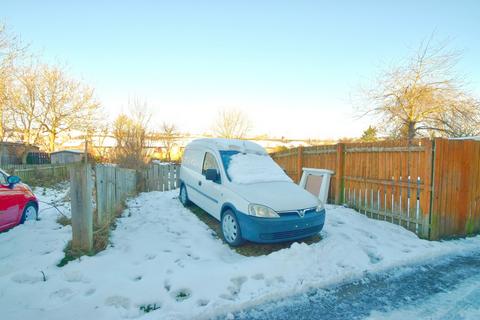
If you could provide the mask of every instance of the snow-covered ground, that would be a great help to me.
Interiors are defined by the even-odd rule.
[[[268,300],[277,299],[315,287],[322,287],[355,278],[360,278],[367,272],[374,272],[405,264],[414,263],[455,252],[468,251],[480,245],[480,237],[446,242],[430,242],[418,239],[414,234],[390,223],[369,219],[349,209],[331,206],[327,208],[327,218],[321,241],[311,245],[295,243],[291,247],[260,257],[245,257],[238,254],[213,235],[211,230],[192,213],[179,204],[176,191],[143,193],[130,201],[111,238],[112,244],[108,249],[93,257],[84,257],[61,268],[55,266],[63,256],[63,249],[71,236],[70,226],[62,227],[56,223],[57,214],[55,209],[41,210],[41,221],[27,223],[0,235],[0,314],[2,319],[113,319],[130,318],[155,319],[204,319],[239,310]],[[39,194],[40,199],[47,202],[62,198],[65,192],[48,190],[45,195]],[[68,211],[67,206],[59,209]]]

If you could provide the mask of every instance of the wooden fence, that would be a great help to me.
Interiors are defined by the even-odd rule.
[[[329,201],[339,204],[345,204],[372,218],[384,220],[401,225],[424,238],[434,239],[465,235],[480,232],[480,142],[467,140],[419,139],[409,145],[407,141],[385,141],[373,143],[351,143],[295,149],[273,154],[274,160],[297,182],[300,178],[303,167],[323,168],[334,170],[329,195]]]
[[[121,168],[111,165],[102,165],[95,165],[95,188],[96,210],[96,214],[94,218],[95,222],[101,225],[122,208],[123,203],[128,196],[136,195],[137,189],[137,175],[135,170]]]
[[[70,168],[70,174],[72,218],[72,249],[87,253],[91,251],[93,245],[94,223],[100,228],[107,227],[116,215],[123,207],[126,197],[135,195],[139,191],[165,191],[177,188],[179,179],[179,166],[171,164],[153,164],[143,171],[120,168],[114,165],[96,165],[93,169],[90,164],[80,163]]]
[[[49,178],[51,177],[54,180],[68,180],[69,174],[68,165],[63,164],[59,165],[53,165],[49,164],[43,165],[28,165],[21,164],[17,165],[3,165],[2,168],[4,170],[8,173],[12,175],[16,175],[20,177],[25,183],[31,183],[36,181],[34,180]]]
[[[148,192],[149,191],[166,191],[178,188],[179,186],[179,174],[180,166],[173,164],[158,164],[154,163],[149,166],[143,173],[144,185],[143,189]]]

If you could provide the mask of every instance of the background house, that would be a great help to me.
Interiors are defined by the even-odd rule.
[[[45,153],[40,151],[38,146],[31,145],[27,145],[23,143],[19,142],[0,142],[0,164],[17,164],[40,163],[49,163],[48,155]]]
[[[83,151],[75,150],[63,150],[59,151],[53,152],[50,155],[51,163],[54,164],[65,164],[70,163],[79,162],[83,159],[84,153]]]

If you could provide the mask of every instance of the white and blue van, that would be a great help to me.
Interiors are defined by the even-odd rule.
[[[196,139],[186,146],[180,170],[180,202],[186,206],[192,202],[207,212],[221,222],[221,228],[225,241],[232,246],[237,246],[248,240],[253,242],[268,243],[295,240],[315,235],[323,228],[325,220],[324,204],[312,194],[293,182],[260,145],[249,141],[225,139]]]

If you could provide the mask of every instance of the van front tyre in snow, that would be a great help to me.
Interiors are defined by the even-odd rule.
[[[180,192],[179,197],[180,201],[185,207],[189,205],[191,203],[188,197],[187,191],[185,186],[183,183],[180,189]]]
[[[241,230],[235,215],[231,210],[227,210],[222,216],[221,227],[222,233],[225,240],[229,245],[233,246],[237,246],[241,245],[244,241],[241,235]]]
[[[38,220],[38,211],[37,206],[33,203],[31,202],[27,204],[23,212],[20,222],[20,224],[23,224],[25,221],[30,220]]]

